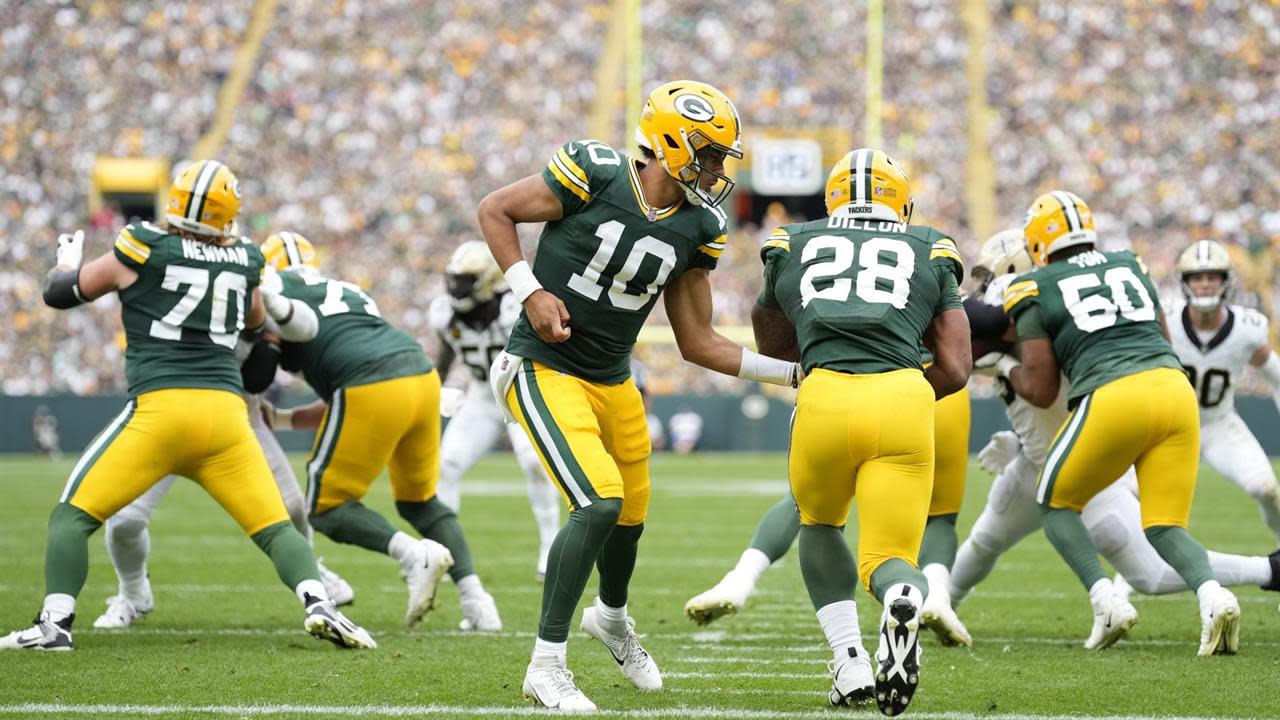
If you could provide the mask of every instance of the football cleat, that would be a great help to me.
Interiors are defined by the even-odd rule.
[[[43,612],[33,620],[33,626],[25,630],[16,631],[0,638],[0,649],[22,649],[52,651],[71,651],[73,647],[71,629],[74,618],[74,613],[56,622],[49,619],[47,612]]]
[[[550,709],[568,712],[591,713],[597,710],[597,706],[577,688],[573,681],[573,673],[563,666],[535,666],[531,664],[528,668],[522,686],[523,694],[525,698]]]
[[[1261,586],[1261,590],[1276,591],[1280,591],[1280,548],[1270,554],[1268,557],[1271,573],[1271,577],[1270,582]]]
[[[1220,588],[1201,606],[1202,633],[1198,653],[1201,657],[1219,654],[1235,654],[1238,648],[1240,624],[1240,607],[1236,596],[1225,588]]]
[[[339,647],[373,649],[378,645],[368,632],[345,617],[330,600],[323,600],[307,595],[306,600],[306,614],[303,626],[311,636],[330,641]]]
[[[722,617],[734,614],[741,610],[754,589],[752,585],[738,578],[731,572],[712,588],[690,599],[685,606],[685,613],[689,619],[700,625],[706,625]]]
[[[875,694],[875,682],[869,658],[863,650],[850,648],[850,656],[831,663],[828,667],[833,674],[833,684],[829,694],[829,701],[834,706],[855,706],[869,703]]]
[[[502,630],[502,623],[493,597],[490,593],[483,591],[464,595],[460,599],[460,604],[463,616],[459,626],[460,630],[467,631],[496,632]]]
[[[354,600],[354,590],[347,581],[324,565],[321,558],[316,558],[322,584],[331,601],[339,607],[351,604]]]
[[[1094,617],[1093,625],[1090,636],[1084,643],[1084,648],[1092,650],[1103,650],[1116,643],[1137,623],[1138,613],[1132,604],[1121,594],[1114,592],[1097,600],[1091,600]]]
[[[596,608],[592,605],[585,609],[580,627],[590,636],[600,641],[606,646],[625,677],[639,690],[655,691],[662,689],[662,680],[660,672],[650,655],[643,649],[634,630],[635,622],[632,617],[626,617],[626,629],[624,635],[615,635],[605,630],[599,619]]]
[[[903,586],[904,594],[891,600],[884,610],[877,654],[878,667],[875,678],[875,695],[878,706],[883,715],[895,716],[903,712],[911,700],[918,686],[920,665],[920,652],[918,635],[920,624],[920,610],[912,599],[905,594],[909,586]]]
[[[93,623],[93,628],[104,629],[123,629],[152,612],[155,604],[151,598],[144,600],[131,600],[122,594],[112,595],[107,600],[107,608]]]
[[[970,647],[972,643],[971,635],[960,620],[955,610],[951,607],[949,595],[944,589],[934,589],[931,583],[931,590],[923,605],[921,620],[924,626],[935,633],[940,643],[945,646],[959,646]]]
[[[432,540],[421,539],[405,566],[405,577],[408,587],[409,598],[406,619],[407,625],[412,626],[419,622],[433,607],[438,585],[442,577],[454,563],[451,553],[445,546]]]

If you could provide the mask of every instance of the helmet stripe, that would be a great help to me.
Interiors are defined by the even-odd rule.
[[[303,261],[293,233],[284,230],[280,235],[288,262],[286,266],[302,265]]]
[[[1073,232],[1083,229],[1073,198],[1063,191],[1055,191],[1050,193],[1061,206],[1069,230]]]
[[[215,161],[206,161],[199,173],[194,184],[188,207],[187,219],[198,222],[202,214],[208,195],[209,188],[219,171],[223,166]]]
[[[853,159],[854,170],[851,183],[854,194],[854,203],[863,205],[869,201],[870,193],[870,175],[868,169],[870,151],[863,149],[858,151]]]
[[[1197,243],[1199,259],[1202,264],[1208,264],[1210,258],[1209,245],[1207,241],[1202,240]]]

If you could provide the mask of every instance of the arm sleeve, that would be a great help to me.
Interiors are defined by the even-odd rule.
[[[254,344],[248,355],[241,365],[242,381],[246,391],[252,394],[257,394],[266,390],[274,380],[276,369],[280,361],[280,346],[273,342],[262,340]]]
[[[975,339],[990,341],[997,341],[1003,336],[1010,323],[1008,316],[1004,313],[1001,307],[989,304],[976,297],[971,297],[964,300],[963,304],[970,323],[971,331],[971,336]]]

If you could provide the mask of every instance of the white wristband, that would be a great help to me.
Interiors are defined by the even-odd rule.
[[[1020,361],[1012,356],[1005,354],[996,362],[996,367],[1001,375],[1008,378],[1012,370],[1021,365]]]
[[[742,348],[741,364],[738,377],[772,384],[795,387],[798,367],[796,363],[765,356],[745,348]]]
[[[275,408],[273,411],[273,430],[293,430],[293,420],[294,410],[290,409],[281,409]]]
[[[505,271],[504,275],[515,299],[522,304],[531,295],[542,287],[534,275],[527,261],[520,260]]]

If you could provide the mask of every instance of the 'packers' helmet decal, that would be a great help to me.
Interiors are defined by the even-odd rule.
[[[231,234],[234,220],[240,206],[240,187],[235,175],[224,165],[215,161],[207,160],[192,163],[185,168],[172,183],[167,199],[165,219],[171,226],[194,234],[213,237],[225,237]]]
[[[638,145],[652,152],[656,160],[673,179],[682,186],[689,201],[695,204],[719,205],[732,189],[735,183],[726,176],[703,166],[708,154],[717,154],[721,157],[742,158],[740,120],[734,104],[720,91],[705,83],[683,80],[664,84],[650,93],[642,110],[635,133],[635,139]],[[699,182],[708,175],[717,181],[709,190],[703,190]]]
[[[462,243],[453,253],[445,269],[446,284],[454,311],[465,313],[487,302],[508,289],[505,279],[485,242],[473,240]]]
[[[975,278],[983,288],[996,277],[1008,274],[1023,274],[1031,271],[1035,266],[1028,252],[1022,229],[1011,228],[997,232],[985,241],[980,248],[978,260],[971,270],[971,277]]]
[[[1066,248],[1083,244],[1098,244],[1092,214],[1085,202],[1073,193],[1065,191],[1053,191],[1038,196],[1028,210],[1024,231],[1028,250],[1035,265],[1041,267],[1047,264],[1049,255]]]
[[[827,179],[825,197],[828,214],[832,214],[839,208],[848,206],[846,211],[858,217],[909,223],[914,208],[908,175],[898,163],[882,151],[866,148],[850,151],[834,165]]]
[[[261,249],[268,265],[278,271],[282,271],[289,268],[304,266],[318,268],[316,252],[312,243],[304,237],[299,234],[287,231],[283,231],[270,235],[263,244]]]
[[[1233,280],[1232,263],[1230,255],[1225,246],[1213,240],[1202,240],[1194,243],[1183,251],[1178,258],[1177,267],[1181,282],[1182,291],[1190,307],[1203,312],[1211,312],[1219,307],[1226,299],[1232,288]],[[1192,275],[1201,273],[1215,273],[1221,275],[1222,281],[1217,292],[1213,295],[1199,296],[1191,287],[1187,279]]]

